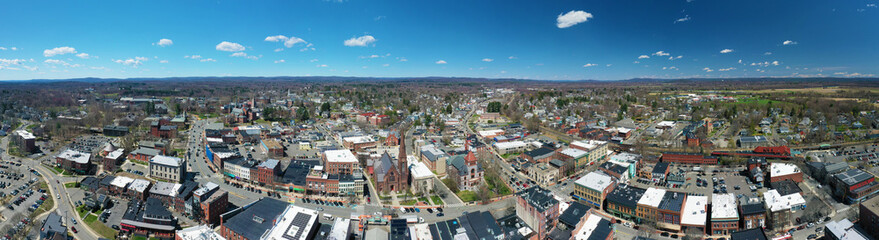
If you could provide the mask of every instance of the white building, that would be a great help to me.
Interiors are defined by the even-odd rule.
[[[736,201],[736,196],[732,192],[727,194],[713,194],[712,197],[711,220],[712,228],[712,234],[719,235],[727,235],[739,229],[738,224],[739,220],[738,209],[738,205]]]
[[[292,205],[291,204],[281,213],[273,227],[264,233],[260,239],[267,240],[306,240],[314,238],[320,225],[318,222],[319,214],[317,211]],[[253,221],[271,221],[271,219],[255,219],[259,217],[254,217]]]
[[[494,145],[498,153],[498,154],[517,153],[522,152],[526,149],[527,145],[525,142],[519,141],[512,141],[508,142],[500,142],[494,143]]]
[[[179,230],[176,231],[176,236],[178,240],[227,240],[216,232],[208,225],[198,225],[200,226],[191,227]]]
[[[706,229],[707,214],[708,196],[701,196],[691,195],[687,197],[681,213],[681,221],[682,231],[685,228],[695,228],[700,230],[700,232],[705,233]]]
[[[409,165],[411,180],[411,185],[410,190],[415,194],[423,193],[428,195],[434,188],[435,183],[434,180],[435,179],[434,175],[428,167],[423,163],[417,160],[417,158],[413,156],[407,156],[407,158]]]
[[[185,174],[185,163],[183,159],[175,157],[161,155],[157,155],[150,159],[149,164],[149,176],[153,178],[158,179],[174,182],[181,182]]]
[[[606,141],[588,140],[574,141],[570,145],[571,148],[579,149],[588,152],[588,156],[584,158],[581,158],[577,164],[578,167],[583,166],[590,163],[602,160],[608,153],[608,144]]]

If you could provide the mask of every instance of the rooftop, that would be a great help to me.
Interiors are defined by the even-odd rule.
[[[719,220],[727,220],[738,219],[738,212],[735,195],[732,192],[727,194],[712,194],[712,200],[711,217],[712,221]]]
[[[646,190],[624,184],[620,184],[610,193],[608,194],[606,198],[608,202],[612,202],[634,209],[637,207],[637,204],[644,194]]]
[[[89,162],[91,155],[90,153],[85,153],[69,149],[65,150],[56,156],[59,158],[66,159],[66,160],[75,162],[81,164],[85,164]]]
[[[273,240],[303,240],[310,239],[311,232],[315,227],[317,223],[319,215],[317,211],[292,205],[287,205],[286,210],[278,216],[277,223],[260,239]]]
[[[174,197],[178,193],[178,189],[182,187],[183,185],[178,183],[156,182],[152,187],[149,192],[151,193],[149,194],[156,194],[158,195]]]
[[[850,187],[873,178],[874,176],[871,174],[859,169],[851,169],[844,172],[837,174],[833,176],[836,180],[845,184]]]
[[[708,196],[697,196],[688,196],[681,214],[681,225],[699,226],[703,226],[706,224],[707,214]]]
[[[662,200],[666,193],[666,190],[662,189],[654,188],[651,187],[646,190],[642,196],[640,200],[638,200],[638,204],[643,205],[650,206],[656,208],[658,208]]]
[[[765,204],[771,212],[775,212],[784,210],[788,210],[792,207],[802,205],[806,203],[805,199],[798,193],[783,196],[779,194],[777,190],[772,189],[764,193]]]
[[[742,230],[731,233],[731,240],[767,240],[767,238],[763,230],[763,229],[758,227],[759,228],[748,229],[746,230]]]
[[[855,226],[852,222],[847,219],[841,219],[843,220],[832,222],[834,221],[828,222],[825,226],[825,234],[833,236],[826,239],[852,240],[863,240],[872,239],[862,232],[859,227]]]
[[[609,234],[613,231],[609,221],[604,219],[597,215],[589,214],[584,223],[582,227],[577,232],[573,233],[572,239],[577,240],[607,239]]]
[[[777,177],[798,173],[801,171],[795,166],[797,165],[786,163],[771,163],[770,166],[770,173],[769,173],[771,177]]]
[[[784,179],[786,180],[771,183],[771,187],[778,191],[780,195],[784,196],[787,195],[795,193],[801,193],[802,191],[800,187],[799,187],[797,183],[789,179]]]
[[[667,172],[669,165],[669,163],[667,162],[658,162],[654,167],[652,173],[659,173],[663,174]]]
[[[13,132],[15,133],[15,134],[20,136],[24,139],[35,139],[35,136],[31,133],[26,130],[17,130]]]
[[[176,157],[167,156],[163,155],[159,155],[155,156],[150,159],[150,163],[153,164],[153,163],[167,166],[176,167],[180,167],[183,163],[183,159]]]
[[[135,180],[133,179],[128,177],[122,176],[118,176],[120,177],[115,177],[110,184],[113,186],[120,188],[125,188],[131,183]]]
[[[558,205],[559,201],[554,198],[552,192],[546,189],[544,189],[538,186],[534,186],[524,190],[518,193],[519,197],[523,198],[529,204],[540,212],[544,212],[554,205]]]
[[[604,174],[599,171],[594,171],[578,179],[575,183],[579,185],[587,188],[592,190],[602,192],[608,187],[615,183],[611,177]]]
[[[575,200],[559,217],[560,222],[568,225],[573,227],[577,226],[583,216],[586,215],[590,207],[586,205],[580,203]]]
[[[350,142],[354,144],[360,144],[364,143],[373,142],[375,141],[373,137],[368,135],[366,136],[356,136],[343,138],[343,141],[346,142]]]
[[[200,226],[191,227],[175,231],[176,233],[177,239],[184,240],[226,240],[221,235],[213,230],[210,226],[206,225],[198,225]]]
[[[687,196],[683,193],[679,193],[675,192],[667,191],[660,204],[658,208],[661,209],[677,212],[681,211],[683,207],[684,201]]]
[[[607,144],[607,142],[606,141],[588,140],[580,140],[582,141],[577,141],[570,144],[570,145],[579,147],[585,149],[589,150],[593,150],[599,146]]]
[[[107,154],[106,158],[113,159],[118,159],[123,155],[124,151],[124,149],[120,149],[122,148],[118,149],[117,149]]]
[[[510,141],[508,142],[495,142],[494,144],[497,148],[502,149],[520,148],[524,148],[527,144],[522,141]]]
[[[585,156],[589,153],[587,152],[579,149],[573,148],[567,148],[559,152],[562,154],[576,159],[576,158],[580,158]]]
[[[410,164],[410,172],[413,179],[428,178],[433,177],[433,173],[424,163],[420,162],[415,162],[414,164]],[[409,156],[410,158],[413,156]]]
[[[287,208],[290,204],[286,202],[270,198],[262,198],[254,202],[244,206],[242,211],[226,219],[223,224],[228,229],[238,234],[242,237],[248,239],[260,239],[266,231],[270,230],[276,221],[278,221],[281,214],[287,212]]]
[[[128,189],[131,190],[138,192],[146,192],[151,183],[151,182],[146,180],[140,179],[135,179],[129,184]]]
[[[349,150],[343,149],[341,150],[329,150],[324,152],[327,162],[338,163],[355,163],[358,161],[354,154]]]

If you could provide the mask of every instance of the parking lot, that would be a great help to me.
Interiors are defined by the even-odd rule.
[[[718,194],[733,193],[736,197],[749,196],[757,196],[767,188],[758,186],[752,183],[748,177],[742,174],[743,167],[731,168],[725,168],[710,166],[679,164],[672,163],[669,167],[669,173],[682,174],[686,175],[683,185],[653,183],[648,180],[635,178],[629,181],[631,185],[643,188],[662,188],[678,192],[683,192],[694,195],[706,196],[710,199],[712,194]],[[698,171],[694,171],[694,167],[702,168]],[[754,186],[753,190],[750,186]]]
[[[44,204],[47,198],[52,197],[42,193],[46,191],[39,189],[40,183],[38,176],[30,172],[27,166],[16,163],[7,161],[0,163],[0,195],[3,201],[0,207],[0,233],[1,239],[10,239],[15,238],[16,234],[30,226],[33,228],[31,216],[34,211]]]

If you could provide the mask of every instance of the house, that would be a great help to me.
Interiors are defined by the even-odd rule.
[[[609,176],[598,171],[594,171],[589,173],[575,181],[574,196],[580,200],[580,202],[586,203],[591,206],[599,209],[603,209],[603,204],[606,197],[616,186],[617,182],[615,181]]]
[[[554,198],[552,192],[538,186],[534,186],[517,193],[516,215],[536,233],[537,239],[544,239],[549,232],[550,229],[554,226],[559,215],[559,201]]]

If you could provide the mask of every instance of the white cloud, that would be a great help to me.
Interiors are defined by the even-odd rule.
[[[385,67],[389,67],[391,65],[389,64],[384,64],[381,66]]]
[[[4,59],[0,58],[0,66],[5,65],[5,66],[12,65],[19,65],[20,63],[27,62],[27,60],[25,59]]]
[[[779,61],[773,61],[771,64],[774,66],[776,66],[780,65]]]
[[[372,44],[377,41],[377,39],[370,35],[365,35],[363,36],[349,39],[344,41],[344,45],[347,46],[351,47],[358,46],[362,47],[365,46]]]
[[[673,56],[669,56],[668,60],[673,60],[680,59],[684,56],[680,55],[675,57]]]
[[[153,44],[163,47],[164,47],[168,46],[173,45],[173,41],[169,39],[161,39],[156,43]]]
[[[245,47],[237,43],[227,42],[228,41],[224,41],[216,45],[216,50],[222,51],[233,52],[237,52],[244,51]]]
[[[438,64],[447,64],[447,62],[443,60],[439,60],[434,63]]]
[[[211,58],[206,58],[199,61],[204,62],[215,62],[217,61]]]
[[[508,59],[511,60],[518,59],[516,56],[509,56]]]
[[[734,70],[737,68],[731,67],[728,68],[718,69],[718,71],[729,71]]]
[[[131,58],[123,60],[121,59],[113,60],[113,62],[114,62],[128,66],[136,67],[142,65],[142,61],[147,61],[147,58],[141,57],[134,57],[136,58]]]
[[[83,59],[87,59],[91,56],[89,54],[85,53],[80,53],[75,55],[78,57]]]
[[[685,17],[677,19],[676,21],[675,19],[675,23],[681,22],[685,22],[690,20],[692,19],[688,16],[690,15],[686,15]]]
[[[284,48],[278,48],[274,49],[274,52],[279,52],[284,51]]]
[[[868,7],[876,8],[877,6],[878,5],[874,3],[871,3],[866,5]]]
[[[44,61],[44,63],[55,64],[67,65],[67,63],[61,60],[53,59],[48,59]]]
[[[633,64],[638,64],[641,62],[639,61],[633,61]]]
[[[299,43],[306,43],[306,41],[300,38],[299,38],[292,36],[288,37],[283,35],[278,35],[274,36],[270,36],[265,38],[265,41],[273,42],[277,42],[281,41],[283,42],[285,47],[290,48]]]
[[[585,67],[590,67],[595,66],[598,64],[588,63],[582,66]]]
[[[309,62],[316,62],[320,60],[317,59],[313,59],[309,60]]]
[[[51,57],[57,55],[70,54],[77,53],[76,49],[75,48],[64,46],[66,47],[57,47],[52,49],[48,49],[44,50],[43,55],[46,57]]]
[[[662,67],[663,70],[677,70],[679,69],[674,66],[670,66],[672,67]]]
[[[312,51],[316,50],[316,48],[314,48],[312,43],[308,43],[307,45],[299,50],[300,52],[309,51],[309,50]]]
[[[612,66],[612,64],[606,64],[606,67],[608,67]]]
[[[764,55],[771,55],[774,53],[770,52],[765,52]]]
[[[734,51],[733,49],[724,49],[719,52],[722,54],[730,53]]]
[[[557,28],[567,28],[580,23],[588,21],[589,18],[593,18],[593,14],[583,11],[576,11],[572,10],[567,13],[561,14],[557,17]]]
[[[707,72],[711,72],[715,71],[707,67],[706,67],[702,69],[704,70],[703,71]]]
[[[407,58],[403,57],[398,57],[397,59],[401,62],[407,62],[408,60]]]
[[[170,61],[166,60],[161,60],[160,63],[164,63],[162,64],[167,63]]]
[[[184,58],[198,59],[202,57],[199,55],[191,55],[189,56],[184,56]]]
[[[637,58],[640,59],[648,59],[651,58],[647,55],[641,55]]]
[[[283,63],[287,62],[283,59],[279,60],[274,61],[274,63]]]
[[[669,56],[670,54],[663,51],[659,51],[654,53],[651,55],[658,56]]]
[[[317,67],[323,67],[324,68],[329,66],[325,64],[320,64],[322,65],[317,65]]]
[[[480,61],[486,62],[490,62],[494,61],[494,59],[488,58],[484,58]]]
[[[797,42],[790,40],[786,40],[781,44],[786,45],[794,45],[798,44]]]
[[[241,57],[253,60],[258,60],[259,57],[250,55],[245,54],[247,53],[241,52],[236,52],[232,54],[229,56],[236,57]]]

